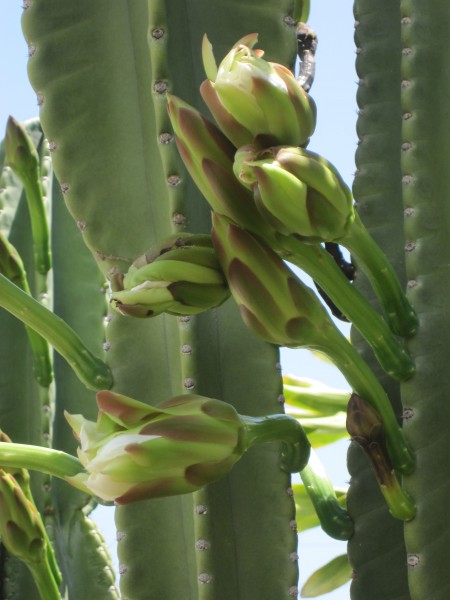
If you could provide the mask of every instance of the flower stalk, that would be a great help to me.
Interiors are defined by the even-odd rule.
[[[22,261],[17,251],[9,242],[4,235],[0,232],[0,273],[31,297],[31,292],[28,283],[24,266]],[[37,382],[44,387],[48,387],[53,379],[53,373],[52,364],[48,342],[32,328],[26,326],[26,329],[30,344],[33,356],[33,369]]]
[[[40,304],[25,292],[15,285],[0,273],[0,306],[9,312],[43,337],[57,352],[63,356],[83,383],[90,389],[97,390],[112,387],[112,375],[106,364],[90,352],[76,333],[63,320]]]
[[[326,473],[315,452],[311,451],[309,462],[300,473],[305,488],[319,518],[322,529],[332,538],[340,540],[347,540],[352,536],[354,529],[354,524],[348,513],[341,505],[337,499],[335,491],[332,484],[328,478]]]

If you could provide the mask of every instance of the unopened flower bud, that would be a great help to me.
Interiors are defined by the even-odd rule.
[[[218,256],[228,280],[232,294],[239,306],[243,320],[252,331],[267,342],[289,347],[316,347],[324,343],[328,326],[333,327],[327,314],[313,292],[301,282],[273,251],[255,238],[250,233],[234,224],[225,217],[213,213],[213,240]]]
[[[252,186],[255,192],[255,202],[263,218],[275,229],[285,235],[295,234],[308,243],[328,242],[342,238],[347,232],[355,217],[351,192],[343,181],[336,169],[327,161],[318,155],[300,148],[274,147],[259,152],[255,149],[252,156],[251,147],[246,146],[238,151],[235,158],[235,173],[244,185]]]
[[[19,478],[23,475],[25,476],[24,484],[25,490],[23,490],[13,475],[0,468],[0,533],[3,544],[10,553],[24,562],[31,571],[38,587],[42,598],[56,598],[61,578],[52,547],[48,538],[41,516],[33,502],[28,485],[28,473],[21,469],[17,469]]]
[[[347,429],[353,441],[362,447],[371,463],[378,483],[392,515],[396,518],[407,521],[413,519],[416,513],[416,508],[413,501],[403,489],[394,471],[386,443],[383,423],[377,411],[364,399],[356,394],[352,394],[348,407]]]
[[[257,34],[250,34],[238,41],[217,68],[212,53],[212,48],[206,38],[203,44],[203,59],[208,79],[201,87],[201,93],[208,107],[221,128],[236,147],[251,143],[257,136],[266,138],[271,144],[289,144],[302,146],[306,145],[315,128],[316,112],[314,103],[289,70],[282,65],[264,60],[262,50],[252,50],[258,39]]]
[[[5,150],[7,163],[21,179],[27,179],[34,177],[39,168],[39,158],[36,149],[27,133],[22,125],[10,115],[7,124],[5,139]]]
[[[97,401],[100,411],[96,423],[86,420],[80,415],[66,415],[81,445],[78,454],[86,472],[69,479],[70,483],[105,500],[123,504],[141,499],[193,492],[228,473],[241,455],[240,436],[244,424],[232,406],[221,401],[194,395],[179,396],[153,407],[113,392],[104,391],[97,393]]]
[[[172,238],[137,259],[124,277],[121,289],[112,292],[111,303],[121,314],[142,317],[155,316],[165,312],[170,314],[181,315],[196,314],[218,306],[224,302],[230,294],[209,235],[183,234]]]

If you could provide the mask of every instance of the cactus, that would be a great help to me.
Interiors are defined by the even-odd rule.
[[[442,520],[447,494],[447,361],[448,291],[446,130],[448,85],[446,81],[448,13],[444,0],[425,6],[417,1],[355,0],[360,145],[353,191],[358,217],[373,238],[377,259],[385,254],[396,300],[386,310],[393,330],[403,307],[408,313],[407,341],[394,337],[379,305],[386,291],[369,254],[352,285],[316,239],[296,236],[290,227],[273,230],[281,215],[295,214],[276,206],[277,185],[263,181],[268,195],[261,200],[257,187],[233,174],[233,142],[251,143],[263,154],[273,144],[306,146],[313,127],[310,122],[296,143],[294,127],[251,132],[232,113],[240,104],[229,102],[226,115],[214,90],[214,58],[224,58],[239,38],[261,47],[284,82],[296,59],[296,24],[307,20],[310,2],[259,0],[220,3],[159,0],[149,2],[25,0],[22,26],[29,49],[29,77],[38,97],[41,118],[20,125],[11,120],[0,153],[0,280],[1,380],[0,426],[16,443],[0,442],[0,468],[37,467],[31,478],[32,496],[55,552],[62,578],[59,593],[69,599],[287,600],[298,596],[297,531],[319,524],[337,539],[348,539],[348,559],[339,557],[312,577],[304,593],[315,595],[343,582],[353,568],[352,600],[446,600],[448,593],[448,529]],[[272,443],[253,446],[237,461],[240,433],[234,434],[230,462],[220,473],[202,472],[194,484],[174,485],[171,495],[139,491],[141,499],[115,508],[121,578],[119,591],[104,542],[89,514],[99,500],[85,484],[76,489],[50,474],[76,480],[96,442],[127,422],[112,398],[125,398],[139,420],[143,405],[168,405],[183,394],[186,400],[215,398],[230,405]],[[318,464],[287,449],[270,425],[297,418],[314,447],[342,437],[346,394],[319,388],[319,398],[299,393],[297,381],[286,378],[284,397],[277,342],[297,346],[308,344],[327,354],[327,338],[320,320],[307,327],[323,328],[320,345],[304,337],[300,289],[287,268],[275,295],[268,284],[252,305],[250,280],[255,263],[229,258],[222,266],[237,305],[229,295],[210,241],[210,209],[189,175],[189,170],[215,211],[232,209],[213,223],[229,218],[237,234],[227,253],[240,246],[249,257],[262,247],[266,263],[280,265],[283,257],[310,271],[341,311],[355,323],[351,341],[360,355],[343,339],[339,343],[342,370],[364,400],[349,402],[348,429],[354,439],[347,458],[352,480],[348,491],[334,490]],[[0,555],[3,597],[36,600],[45,586],[36,586],[20,556],[31,560],[17,529],[4,520],[5,546]],[[209,139],[220,163],[193,158],[173,119],[190,105],[205,113],[201,93],[230,142],[202,119],[202,136]],[[42,456],[65,457],[63,471],[39,463],[39,451],[17,462],[23,446],[42,446]],[[291,304],[285,322],[268,323],[289,295]],[[69,418],[80,439],[82,464],[75,457],[77,445],[63,413],[75,415]],[[115,458],[130,452],[137,462],[151,460],[130,443]],[[284,398],[297,404],[290,419],[282,415]],[[264,85],[266,115],[277,97]],[[244,204],[236,207],[226,198],[228,186]],[[178,282],[189,256],[195,257],[185,281]],[[291,487],[292,463],[304,481]],[[402,460],[391,463],[392,436]],[[184,429],[170,426],[164,435],[182,437]],[[157,420],[163,409],[148,409],[145,419]],[[223,262],[217,231],[213,237],[219,261]],[[8,476],[8,493],[17,488],[13,474]],[[306,196],[306,184],[296,180],[296,189]],[[363,401],[378,398],[368,413]]]

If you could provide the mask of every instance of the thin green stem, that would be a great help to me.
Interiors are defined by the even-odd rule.
[[[278,251],[284,258],[310,275],[359,331],[371,347],[379,363],[387,374],[399,380],[404,381],[410,378],[416,370],[411,358],[395,337],[384,320],[361,294],[345,277],[330,255],[320,246],[308,245],[293,237],[278,237]]]
[[[61,600],[61,594],[57,582],[56,582],[51,568],[47,560],[36,565],[27,564],[32,574],[32,576],[38,590],[41,600]]]
[[[417,332],[418,320],[414,311],[401,288],[397,275],[384,254],[365,228],[357,214],[355,219],[346,236],[339,241],[355,256],[359,265],[368,278],[386,314],[388,320],[394,332],[405,337],[411,337]]]
[[[57,450],[40,446],[2,442],[0,445],[0,465],[5,468],[13,467],[34,470],[54,476],[63,479],[67,477],[72,477],[79,473],[85,471],[79,459],[67,453]]]
[[[110,389],[112,385],[112,375],[106,364],[90,352],[76,333],[60,318],[39,303],[0,274],[0,306],[4,308],[38,333],[63,356],[83,383],[89,388],[95,390]]]
[[[340,540],[347,540],[352,536],[354,529],[354,524],[347,511],[339,504],[332,484],[328,478],[316,454],[312,450],[308,464],[300,473],[306,491],[314,507],[321,524],[322,529],[332,538]]]
[[[407,444],[388,397],[372,371],[354,348],[336,328],[330,320],[323,332],[323,343],[315,348],[329,357],[343,374],[349,384],[356,393],[363,398],[377,411],[381,418],[384,426],[389,454],[395,469],[404,474],[410,473],[414,470],[415,462],[414,455]]]
[[[44,204],[42,187],[39,175],[39,171],[35,172],[28,172],[26,176],[21,177],[24,187],[28,205],[30,216],[34,250],[36,270],[42,275],[46,275],[51,267],[50,237],[47,217]]]
[[[282,454],[282,469],[288,472],[294,472],[301,471],[308,462],[310,454],[310,444],[304,431],[299,422],[295,419],[286,415],[280,414],[275,414],[262,417],[252,417],[240,415],[241,419],[245,422],[245,431],[242,441],[243,449],[246,449],[256,444],[277,441],[282,441],[285,445]]]

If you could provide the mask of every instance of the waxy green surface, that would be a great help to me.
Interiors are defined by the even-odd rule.
[[[198,103],[198,86],[203,78],[200,39],[206,30],[220,59],[241,35],[258,29],[268,57],[290,65],[295,54],[295,33],[287,18],[292,2],[215,2],[153,2],[147,3],[86,1],[73,4],[35,0],[24,15],[24,36],[37,48],[29,64],[30,79],[42,101],[41,112],[43,127],[53,147],[54,166],[69,208],[84,239],[105,274],[112,268],[125,272],[129,263],[170,232],[181,230],[209,232],[209,209],[187,178],[171,141],[159,151],[160,134],[167,133],[160,82],[189,102]],[[133,600],[153,598],[208,598],[241,599],[261,598],[263,594],[286,599],[294,596],[297,576],[293,506],[287,476],[278,470],[279,446],[269,445],[251,451],[228,478],[205,491],[209,522],[205,530],[211,541],[211,558],[202,558],[195,545],[194,525],[198,515],[205,514],[190,496],[148,501],[116,510],[122,595]],[[244,414],[263,414],[280,411],[281,384],[276,350],[247,333],[230,301],[217,311],[193,319],[187,337],[175,317],[133,321],[115,314],[106,331],[107,361],[114,375],[114,390],[153,404],[186,389],[230,401]],[[197,376],[191,389],[190,365],[181,368],[181,340],[190,340]],[[160,48],[152,34],[156,28],[164,29]],[[212,586],[202,574],[211,565]]]
[[[353,188],[354,195],[360,217],[395,269],[404,286],[405,282],[404,264],[403,211],[401,200],[400,138],[400,12],[398,3],[387,0],[375,5],[369,0],[356,0],[354,9],[356,25],[355,38],[357,50],[356,68],[359,79],[357,98],[360,111],[357,126],[358,135],[360,140],[356,155],[357,172]],[[347,498],[348,509],[355,522],[355,533],[347,546],[354,573],[351,589],[351,600],[410,600],[406,572],[406,554],[403,538],[403,523],[392,518],[375,481],[372,469],[362,449],[352,443],[348,457],[348,465],[351,476],[351,483]],[[399,385],[381,373],[370,350],[353,328],[352,340],[385,387],[397,415],[401,416]],[[380,311],[368,282],[359,272],[355,284]]]
[[[402,386],[402,400],[410,418],[405,421],[405,431],[416,452],[419,469],[404,481],[405,488],[415,501],[418,509],[417,517],[405,526],[405,539],[408,556],[408,578],[412,600],[443,600],[448,598],[450,583],[448,566],[450,539],[450,524],[447,514],[448,499],[450,490],[449,469],[449,435],[450,409],[448,401],[449,371],[448,335],[450,330],[448,300],[450,293],[450,178],[448,162],[450,156],[448,100],[450,96],[450,85],[447,73],[450,57],[450,43],[448,37],[450,18],[447,3],[440,1],[429,3],[401,1],[401,36],[402,48],[401,71],[402,149],[401,160],[405,217],[406,265],[409,298],[416,308],[420,319],[419,333],[409,342],[409,348],[416,360],[417,372],[411,382]]]

